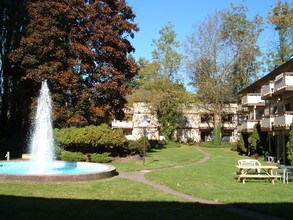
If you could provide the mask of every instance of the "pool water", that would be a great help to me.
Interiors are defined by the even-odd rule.
[[[33,174],[40,175],[38,174],[47,175],[62,175],[83,174],[94,173],[107,171],[110,168],[106,165],[96,163],[80,162],[72,162],[54,161],[50,167],[46,170],[39,170],[32,162],[28,161],[20,161],[18,162],[0,162],[0,174],[23,175],[35,175]]]

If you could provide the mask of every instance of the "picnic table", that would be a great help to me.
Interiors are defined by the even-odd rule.
[[[274,185],[274,180],[275,180],[282,177],[280,175],[274,174],[274,170],[277,170],[278,168],[277,166],[259,165],[237,165],[235,166],[239,169],[238,176],[238,180],[245,184],[245,180],[248,179],[267,179],[271,180]]]

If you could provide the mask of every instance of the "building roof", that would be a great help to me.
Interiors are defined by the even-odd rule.
[[[237,93],[239,94],[243,94],[248,93],[248,91],[252,90],[252,89],[260,87],[265,84],[271,80],[274,80],[276,76],[277,76],[282,73],[287,72],[292,72],[293,70],[293,58],[283,64],[279,66],[269,73],[242,90]]]

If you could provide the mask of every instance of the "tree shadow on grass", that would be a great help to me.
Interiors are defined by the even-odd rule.
[[[85,200],[77,199],[34,198],[32,197],[5,196],[1,194],[0,199],[0,219],[43,219],[41,220],[50,219],[116,219],[153,219],[151,220],[160,219],[172,219],[223,219],[235,219],[239,220],[244,219],[254,219],[252,218],[239,215],[222,209],[224,205],[210,205],[187,202],[154,202],[126,201]],[[256,204],[260,206],[265,204]]]

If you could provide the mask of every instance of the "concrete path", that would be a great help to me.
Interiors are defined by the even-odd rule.
[[[145,170],[134,172],[119,172],[120,177],[143,183],[158,189],[169,194],[171,194],[187,200],[190,201],[199,203],[204,204],[214,205],[220,208],[222,208],[228,211],[236,213],[253,219],[274,220],[281,220],[281,218],[276,217],[261,213],[245,209],[228,204],[222,203],[217,201],[209,200],[204,199],[186,194],[180,192],[163,185],[157,183],[152,181],[147,180],[144,176],[144,174],[150,172],[158,170],[162,170],[171,169],[182,167],[182,166],[174,166],[174,167],[152,170]],[[195,147],[196,150],[204,154],[203,158],[193,163],[184,166],[192,166],[200,164],[205,162],[209,160],[210,159],[210,155],[203,151],[199,147]]]

